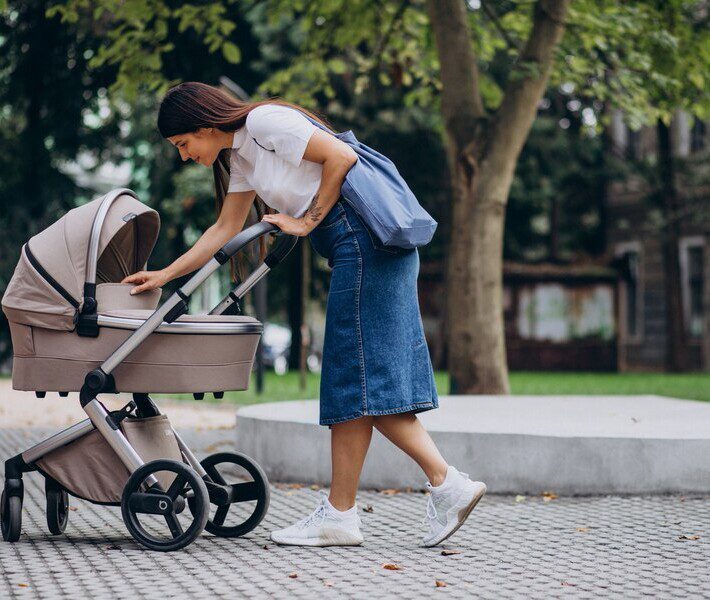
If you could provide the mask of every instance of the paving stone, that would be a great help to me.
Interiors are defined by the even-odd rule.
[[[261,526],[241,539],[219,539],[205,533],[189,547],[176,553],[153,553],[138,546],[127,533],[117,508],[99,506],[72,498],[66,534],[54,537],[47,532],[42,478],[35,473],[24,476],[23,534],[17,544],[0,543],[0,598],[149,598],[159,593],[166,598],[358,598],[419,598],[432,591],[456,598],[552,598],[647,597],[710,598],[710,497],[704,495],[561,497],[548,502],[531,496],[518,503],[513,496],[489,495],[480,503],[465,526],[438,548],[419,548],[427,496],[420,493],[398,493],[390,496],[373,491],[360,491],[359,506],[372,505],[374,513],[361,512],[365,544],[356,548],[314,548],[280,547],[268,540],[270,530],[287,526],[314,509],[319,493],[308,486],[293,488],[280,484],[272,485],[272,504]],[[47,430],[0,430],[0,457],[9,457],[47,436]],[[381,565],[392,562],[403,567],[399,572],[383,569]],[[460,550],[460,554],[441,556],[442,549]],[[697,540],[679,540],[680,535],[699,535]],[[436,588],[435,580],[445,581],[446,587]]]

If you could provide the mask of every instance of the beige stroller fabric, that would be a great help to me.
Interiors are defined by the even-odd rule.
[[[2,301],[2,306],[9,320],[13,346],[13,388],[17,390],[71,392],[80,390],[87,373],[101,365],[153,312],[160,300],[160,289],[130,296],[134,284],[120,284],[123,278],[144,266],[155,243],[159,229],[159,215],[128,193],[120,193],[112,203],[101,225],[96,265],[96,295],[99,330],[98,337],[79,336],[74,330],[83,299],[92,227],[105,196],[72,210],[47,229],[30,239],[23,249],[22,256]],[[261,323],[250,316],[182,315],[166,333],[161,326],[112,371],[117,391],[139,393],[169,393],[214,392],[247,389],[261,330]],[[57,287],[61,288],[69,298],[64,297]]]
[[[2,300],[2,307],[10,322],[61,330],[74,330],[77,312],[83,303],[83,291],[87,267],[88,251],[92,227],[103,198],[100,197],[69,212],[48,228],[31,238],[23,248],[20,259]],[[112,204],[102,225],[98,248],[97,283],[120,282],[122,278],[142,268],[149,256],[157,239],[160,223],[158,213],[128,194],[121,194]],[[76,307],[63,297],[31,263],[30,253],[51,278],[65,290],[76,303]]]
[[[74,496],[102,503],[120,503],[122,492],[130,474],[113,450],[96,429],[78,439],[44,456],[35,463],[44,472],[59,483]],[[166,414],[152,417],[137,419],[129,418],[121,421],[121,429],[129,442],[144,462],[160,459],[170,459],[183,462],[182,455]],[[161,472],[156,474],[163,489],[167,490],[174,478],[174,473]]]

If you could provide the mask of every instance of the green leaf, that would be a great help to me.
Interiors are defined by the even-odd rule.
[[[226,41],[222,46],[222,52],[226,60],[231,63],[235,64],[240,62],[241,58],[241,53],[238,47],[234,43]]]

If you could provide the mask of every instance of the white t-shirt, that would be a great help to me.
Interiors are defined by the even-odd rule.
[[[235,132],[230,163],[230,177],[228,192],[255,190],[266,204],[277,211],[299,218],[306,210],[320,186],[322,171],[322,164],[302,159],[310,137],[317,128],[301,112],[286,106],[267,104],[253,109],[248,115],[244,126]]]

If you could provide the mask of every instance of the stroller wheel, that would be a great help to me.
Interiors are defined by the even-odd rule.
[[[17,496],[11,496],[5,491],[3,491],[0,500],[0,525],[3,539],[8,542],[16,542],[20,539],[22,515],[22,498]]]
[[[50,533],[54,535],[58,535],[64,532],[68,521],[69,505],[68,493],[55,482],[53,480],[45,479],[46,510],[47,522]]]
[[[201,464],[214,484],[229,486],[231,501],[223,505],[215,504],[216,508],[205,527],[207,531],[219,537],[239,537],[253,530],[263,519],[268,509],[270,500],[270,490],[267,477],[262,468],[252,459],[244,454],[224,452],[211,455],[202,460]],[[193,500],[189,497],[188,504],[193,511]]]
[[[162,459],[149,462],[138,468],[129,478],[122,493],[121,506],[122,516],[128,530],[134,539],[151,550],[164,551],[178,550],[188,545],[198,537],[203,530],[209,517],[209,499],[205,482],[186,464],[172,460]],[[166,492],[157,485],[150,487],[146,479],[153,474],[160,480],[170,482]],[[195,507],[190,518],[189,511],[183,511],[185,496],[191,496]]]

